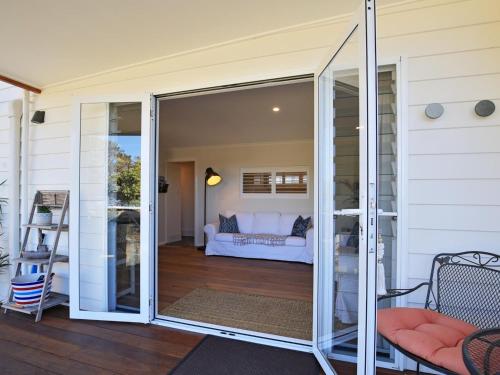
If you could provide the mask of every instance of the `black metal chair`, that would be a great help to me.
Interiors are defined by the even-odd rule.
[[[470,251],[458,253],[442,253],[435,256],[432,265],[429,281],[422,283],[411,289],[397,289],[389,290],[387,295],[380,297],[379,301],[410,294],[423,287],[427,287],[425,309],[432,310],[444,315],[469,323],[481,329],[500,327],[500,255],[487,252]],[[421,364],[446,374],[457,374],[449,369],[441,367],[422,358],[397,345],[382,335],[388,342],[405,355],[417,362],[417,374]]]

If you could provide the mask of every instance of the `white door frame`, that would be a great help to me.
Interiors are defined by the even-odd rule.
[[[71,230],[69,234],[70,278],[70,318],[81,319],[116,321],[149,323],[150,319],[150,248],[151,198],[150,186],[151,172],[150,164],[151,138],[151,129],[150,94],[132,94],[129,95],[93,96],[87,97],[74,97],[72,105],[72,133],[71,164],[72,168],[71,177],[70,216]],[[140,313],[104,312],[80,310],[79,254],[80,198],[80,184],[81,104],[101,103],[105,104],[118,102],[141,102],[141,190],[140,215],[141,219],[140,238]]]
[[[376,366],[376,258],[377,232],[377,92],[378,68],[376,59],[375,0],[363,0],[358,12],[353,17],[343,37],[337,44],[325,62],[320,66],[315,75],[315,171],[319,170],[333,154],[333,144],[320,154],[319,150],[321,143],[320,135],[319,90],[319,77],[355,31],[358,33],[360,49],[359,67],[360,95],[360,124],[366,131],[360,131],[360,225],[364,230],[359,240],[359,271],[358,316],[357,374],[371,374],[375,372]],[[313,318],[313,352],[327,374],[334,373],[331,366],[321,352],[318,345],[319,295],[319,252],[320,208],[325,209],[324,205],[331,209],[327,202],[320,202],[320,173],[315,173],[315,248]],[[322,180],[333,181],[333,169],[325,168]],[[326,230],[332,231],[333,219],[332,209],[332,223],[327,224]],[[326,145],[331,142],[322,142]]]

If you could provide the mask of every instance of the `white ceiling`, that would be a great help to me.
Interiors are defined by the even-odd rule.
[[[285,85],[250,89],[175,99],[163,100],[160,105],[160,148],[208,146],[247,143],[272,142],[312,139],[314,123],[313,112],[314,101],[313,82],[304,82]],[[275,112],[271,109],[277,105],[281,111]]]
[[[0,0],[0,43],[1,47],[0,74],[43,88],[47,85],[155,58],[298,24],[352,12],[359,2],[355,0],[210,0],[52,0],[48,1],[30,0],[15,1],[11,0]]]

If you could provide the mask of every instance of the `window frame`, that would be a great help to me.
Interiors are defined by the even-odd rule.
[[[311,167],[307,166],[294,166],[290,167],[262,167],[240,168],[240,197],[243,199],[309,199],[311,186]],[[296,172],[305,173],[307,177],[306,188],[306,193],[276,193],[276,175],[281,172]],[[245,173],[271,173],[271,193],[244,193],[243,177]]]

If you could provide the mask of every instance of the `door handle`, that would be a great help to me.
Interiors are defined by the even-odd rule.
[[[383,209],[377,209],[379,210],[377,212],[378,216],[387,217],[391,217],[393,221],[394,220],[397,220],[398,214],[395,212],[388,212],[381,210]]]
[[[334,213],[335,216],[357,216],[361,215],[361,210],[359,209],[343,209],[339,210],[335,210]]]

